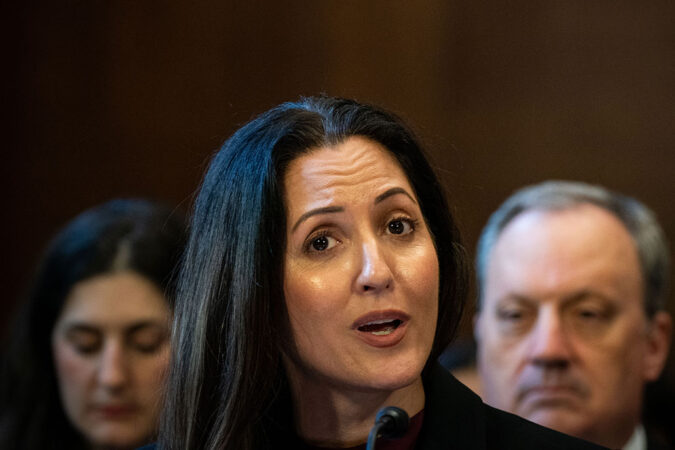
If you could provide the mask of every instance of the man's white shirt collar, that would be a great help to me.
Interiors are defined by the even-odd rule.
[[[643,426],[640,424],[635,428],[634,432],[631,437],[627,443],[623,448],[623,450],[647,450],[647,442],[646,433]]]

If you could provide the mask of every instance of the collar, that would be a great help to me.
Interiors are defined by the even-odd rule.
[[[632,435],[626,444],[623,448],[623,450],[647,450],[647,439],[645,429],[640,423],[635,429]]]
[[[486,423],[485,410],[482,400],[472,391],[461,383],[445,369],[437,363],[430,368],[428,375],[423,380],[425,391],[424,419],[417,441],[416,448],[427,450],[447,450],[449,441],[453,443],[453,448],[465,450],[486,450]],[[284,408],[290,405],[290,400],[283,401],[279,397],[267,415],[263,428],[270,443],[279,448],[292,448],[303,449],[307,446],[295,435],[291,415]]]
[[[425,391],[425,413],[423,425],[418,440],[417,448],[428,450],[448,449],[448,442],[452,442],[454,448],[466,450],[486,450],[486,423],[485,412],[482,401],[475,393],[455,379],[450,373],[437,363],[432,368],[424,381]]]

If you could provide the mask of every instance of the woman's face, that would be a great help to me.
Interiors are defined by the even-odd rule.
[[[52,348],[61,398],[66,414],[74,426],[93,447],[134,448],[150,439],[155,431],[160,407],[159,403],[169,351],[168,328],[170,313],[166,300],[154,284],[142,277],[130,272],[121,272],[92,278],[77,283],[70,292],[52,334]]]
[[[403,171],[392,155],[379,144],[363,137],[352,137],[337,145],[318,149],[300,157],[290,164],[284,180],[287,215],[287,245],[284,270],[284,294],[296,351],[284,360],[292,382],[297,386],[328,386],[342,390],[393,391],[418,381],[432,346],[437,321],[439,273],[436,251],[417,199]]]

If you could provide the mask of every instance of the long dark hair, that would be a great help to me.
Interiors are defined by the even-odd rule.
[[[428,367],[454,336],[464,306],[467,273],[464,252],[441,186],[414,135],[398,117],[381,109],[344,99],[313,97],[275,107],[245,125],[226,141],[211,163],[196,200],[187,250],[181,271],[174,325],[173,353],[160,436],[160,448],[173,450],[202,449],[253,449],[265,446],[264,418],[281,396],[279,390],[285,377],[280,358],[287,334],[287,323],[282,277],[286,230],[283,177],[288,164],[300,155],[317,148],[338,143],[351,136],[363,136],[381,144],[394,155],[406,174],[419,200],[422,212],[433,236],[438,256],[440,273],[438,326]]]
[[[150,280],[165,292],[167,299],[173,298],[175,281],[174,270],[187,238],[183,216],[162,205],[145,200],[114,200],[86,211],[75,218],[52,240],[45,253],[34,280],[27,301],[22,304],[7,340],[2,362],[2,385],[0,389],[0,449],[71,449],[86,448],[86,443],[69,422],[61,405],[51,350],[51,336],[53,328],[69,293],[75,284],[95,276],[122,270],[130,270]]]

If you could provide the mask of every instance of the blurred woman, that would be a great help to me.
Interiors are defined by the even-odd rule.
[[[0,449],[130,449],[152,440],[156,432],[163,381],[169,354],[169,327],[174,286],[174,269],[182,252],[185,230],[182,217],[163,206],[144,200],[114,200],[80,214],[56,236],[46,251],[27,302],[23,305],[9,339],[2,369],[3,382],[0,409]]]
[[[518,441],[521,448],[592,448],[488,407],[435,363],[437,357],[454,335],[465,303],[466,269],[464,251],[440,185],[413,134],[398,118],[377,108],[342,99],[320,97],[280,105],[243,126],[224,145],[211,164],[198,197],[180,280],[174,329],[173,355],[159,445],[163,450],[346,447],[364,445],[379,408],[389,405],[401,407],[413,418],[402,440],[379,443],[378,448],[458,448],[506,448]]]

